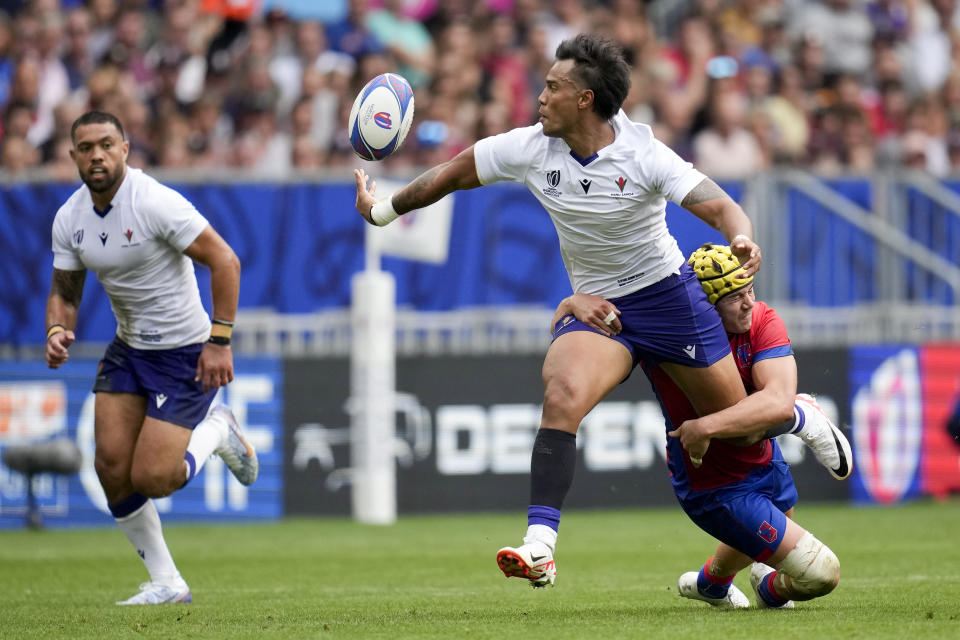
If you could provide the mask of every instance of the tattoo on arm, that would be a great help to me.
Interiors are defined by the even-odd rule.
[[[54,269],[53,272],[51,288],[51,295],[58,295],[68,304],[78,308],[82,297],[86,274],[86,270],[72,271]]]
[[[706,178],[691,190],[683,200],[680,206],[687,207],[692,206],[708,200],[724,197],[727,195],[711,178]]]
[[[395,210],[399,213],[404,213],[427,206],[439,200],[445,193],[436,193],[438,187],[436,183],[443,165],[439,165],[426,171],[415,179],[395,196],[392,203]]]

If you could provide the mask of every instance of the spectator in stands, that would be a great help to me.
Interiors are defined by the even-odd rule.
[[[719,178],[742,179],[754,174],[765,167],[764,155],[755,137],[746,127],[746,109],[744,96],[732,90],[722,90],[714,93],[709,109],[710,125],[693,138],[694,162],[702,171]]]
[[[148,65],[145,54],[147,43],[147,37],[144,13],[141,9],[133,8],[125,8],[118,13],[114,27],[114,38],[102,61],[114,65],[124,73],[129,74],[140,91],[149,92],[153,80],[153,71]]]
[[[68,78],[70,90],[75,91],[84,87],[87,79],[93,71],[95,64],[91,39],[92,35],[92,17],[88,8],[79,6],[73,8],[67,13],[65,30],[66,40],[61,60],[64,65]]]
[[[495,98],[505,98],[502,102],[508,111],[511,127],[530,125],[533,119],[533,102],[527,98],[531,91],[529,80],[530,73],[524,53],[518,46],[518,38],[514,23],[507,15],[497,15],[492,18],[486,36],[476,45],[484,51],[480,61],[485,77],[484,82],[489,86],[496,83],[502,87],[502,93]],[[458,39],[465,32],[470,33],[470,27],[465,23],[460,23],[455,32],[448,35],[445,41]],[[448,73],[456,73],[452,68]],[[464,52],[468,55],[474,52]]]
[[[294,25],[294,49],[288,53],[277,56],[270,63],[270,74],[278,90],[277,113],[282,118],[286,118],[301,95],[302,79],[306,69],[316,66],[320,56],[327,48],[326,36],[321,25],[317,22],[305,21]]]
[[[15,135],[5,135],[0,143],[0,166],[6,174],[12,177],[16,177],[24,171],[39,166],[40,154],[25,138]]]
[[[810,128],[808,108],[810,98],[803,90],[800,72],[794,65],[784,65],[779,70],[774,81],[776,92],[765,102],[763,107],[769,118],[774,131],[775,144],[774,159],[776,163],[798,164],[806,159],[807,148],[810,136]]]
[[[374,35],[367,26],[368,4],[370,0],[349,0],[347,15],[343,21],[327,25],[327,36],[331,49],[350,55],[355,60],[359,60],[366,55],[381,52],[385,49],[383,42]]]
[[[12,101],[32,103],[36,118],[29,139],[35,146],[52,141],[52,110],[69,93],[81,101],[90,94],[90,106],[113,108],[131,98],[156,104],[155,92],[162,88],[163,101],[181,111],[208,93],[220,98],[233,127],[239,115],[233,95],[242,93],[237,74],[252,58],[265,61],[278,85],[278,125],[285,130],[290,110],[305,90],[314,98],[314,137],[320,151],[344,146],[332,133],[342,125],[335,116],[373,74],[369,63],[349,69],[336,58],[348,56],[355,64],[388,51],[368,25],[392,44],[385,70],[402,71],[414,84],[440,90],[445,103],[456,93],[457,131],[473,131],[480,127],[485,102],[504,103],[514,127],[530,123],[535,90],[552,62],[552,43],[572,29],[607,34],[619,42],[635,68],[634,92],[625,103],[632,116],[648,123],[684,157],[691,158],[692,137],[708,126],[709,88],[706,61],[727,53],[741,65],[733,82],[763,112],[747,111],[754,137],[771,140],[760,147],[778,162],[804,162],[804,128],[840,118],[826,111],[836,105],[836,76],[856,79],[866,104],[876,163],[885,166],[899,162],[902,105],[928,93],[938,93],[951,123],[960,125],[959,107],[950,87],[952,39],[960,22],[955,0],[818,0],[808,3],[735,0],[679,4],[666,13],[646,13],[645,4],[626,0],[595,3],[516,0],[508,3],[466,2],[405,4],[400,0],[379,1],[370,9],[370,0],[344,0],[345,18],[330,24],[294,19],[276,9],[262,16],[254,1],[88,1],[11,4],[10,16],[0,13],[0,109]],[[778,74],[781,67],[796,67],[802,80],[786,100],[766,101],[780,84]],[[15,67],[35,76],[33,95],[12,97]],[[827,153],[818,134],[814,164],[835,156],[840,170],[850,164],[839,155]],[[472,80],[478,63],[484,72],[479,87]],[[418,110],[431,96],[418,91]],[[316,76],[304,58],[323,68]],[[389,159],[394,164],[412,161],[409,156]],[[320,155],[334,163],[340,152]],[[342,80],[344,73],[354,75],[348,87]],[[210,156],[191,156],[196,162],[208,162]],[[122,94],[111,98],[108,85]],[[793,88],[794,71],[785,76]]]
[[[3,137],[17,137],[26,139],[34,120],[34,108],[32,104],[22,101],[16,100],[8,103],[4,110],[2,124]]]
[[[291,167],[297,171],[306,172],[312,171],[318,169],[322,166],[323,157],[315,145],[312,138],[308,135],[301,135],[293,138],[292,147]]]
[[[232,119],[223,112],[221,100],[212,94],[203,97],[191,106],[190,117],[190,129],[188,135],[188,143],[195,166],[208,167],[223,166],[227,164],[234,130]]]
[[[408,80],[414,89],[426,86],[433,74],[436,56],[432,37],[419,22],[406,18],[403,14],[403,0],[384,0],[383,7],[369,12],[366,18],[366,26],[375,37],[384,44],[398,62],[397,70]]]
[[[789,20],[791,33],[795,36],[809,36],[814,33],[823,47],[824,61],[824,71],[828,73],[849,73],[860,78],[865,77],[870,68],[872,57],[871,45],[874,37],[874,27],[866,13],[854,0],[817,0],[794,4]]]

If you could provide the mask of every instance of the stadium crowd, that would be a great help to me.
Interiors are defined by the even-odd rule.
[[[898,166],[925,169],[938,176],[960,171],[960,44],[960,2],[953,0],[509,0],[325,0],[327,19],[303,18],[299,11],[312,3],[289,0],[0,0],[0,168],[7,177],[31,170],[52,179],[76,180],[76,169],[69,157],[71,122],[87,109],[107,110],[121,118],[131,145],[130,166],[197,170],[234,169],[269,178],[358,165],[347,140],[346,121],[356,93],[372,77],[387,70],[402,73],[416,89],[416,120],[403,152],[385,161],[393,168],[432,165],[449,158],[479,138],[536,122],[537,97],[557,43],[579,32],[599,33],[622,44],[633,67],[632,90],[624,106],[632,119],[651,124],[659,138],[711,177],[737,179],[771,166],[801,166],[824,172],[862,173]]]

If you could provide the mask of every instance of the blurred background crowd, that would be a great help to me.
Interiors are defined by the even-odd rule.
[[[40,174],[51,179],[75,181],[77,173],[69,157],[69,124],[86,109],[102,109],[119,115],[131,144],[131,166],[210,171],[228,169],[271,178],[356,166],[345,125],[356,93],[372,76],[389,71],[402,73],[416,90],[416,119],[403,151],[387,161],[392,169],[428,165],[448,159],[479,138],[536,122],[537,98],[559,42],[580,32],[600,33],[622,44],[633,67],[632,91],[623,107],[632,119],[650,124],[659,138],[712,177],[737,179],[772,166],[797,166],[823,172],[860,174],[904,165],[944,176],[960,169],[960,0],[377,0],[0,0],[0,166],[6,176]]]

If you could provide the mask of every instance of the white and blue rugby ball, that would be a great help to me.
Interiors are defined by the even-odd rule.
[[[374,78],[361,90],[354,103],[349,116],[349,135],[351,144],[357,155],[366,160],[379,161],[389,156],[400,148],[412,124],[414,112],[414,101],[413,90],[405,78],[395,73],[384,73]]]

